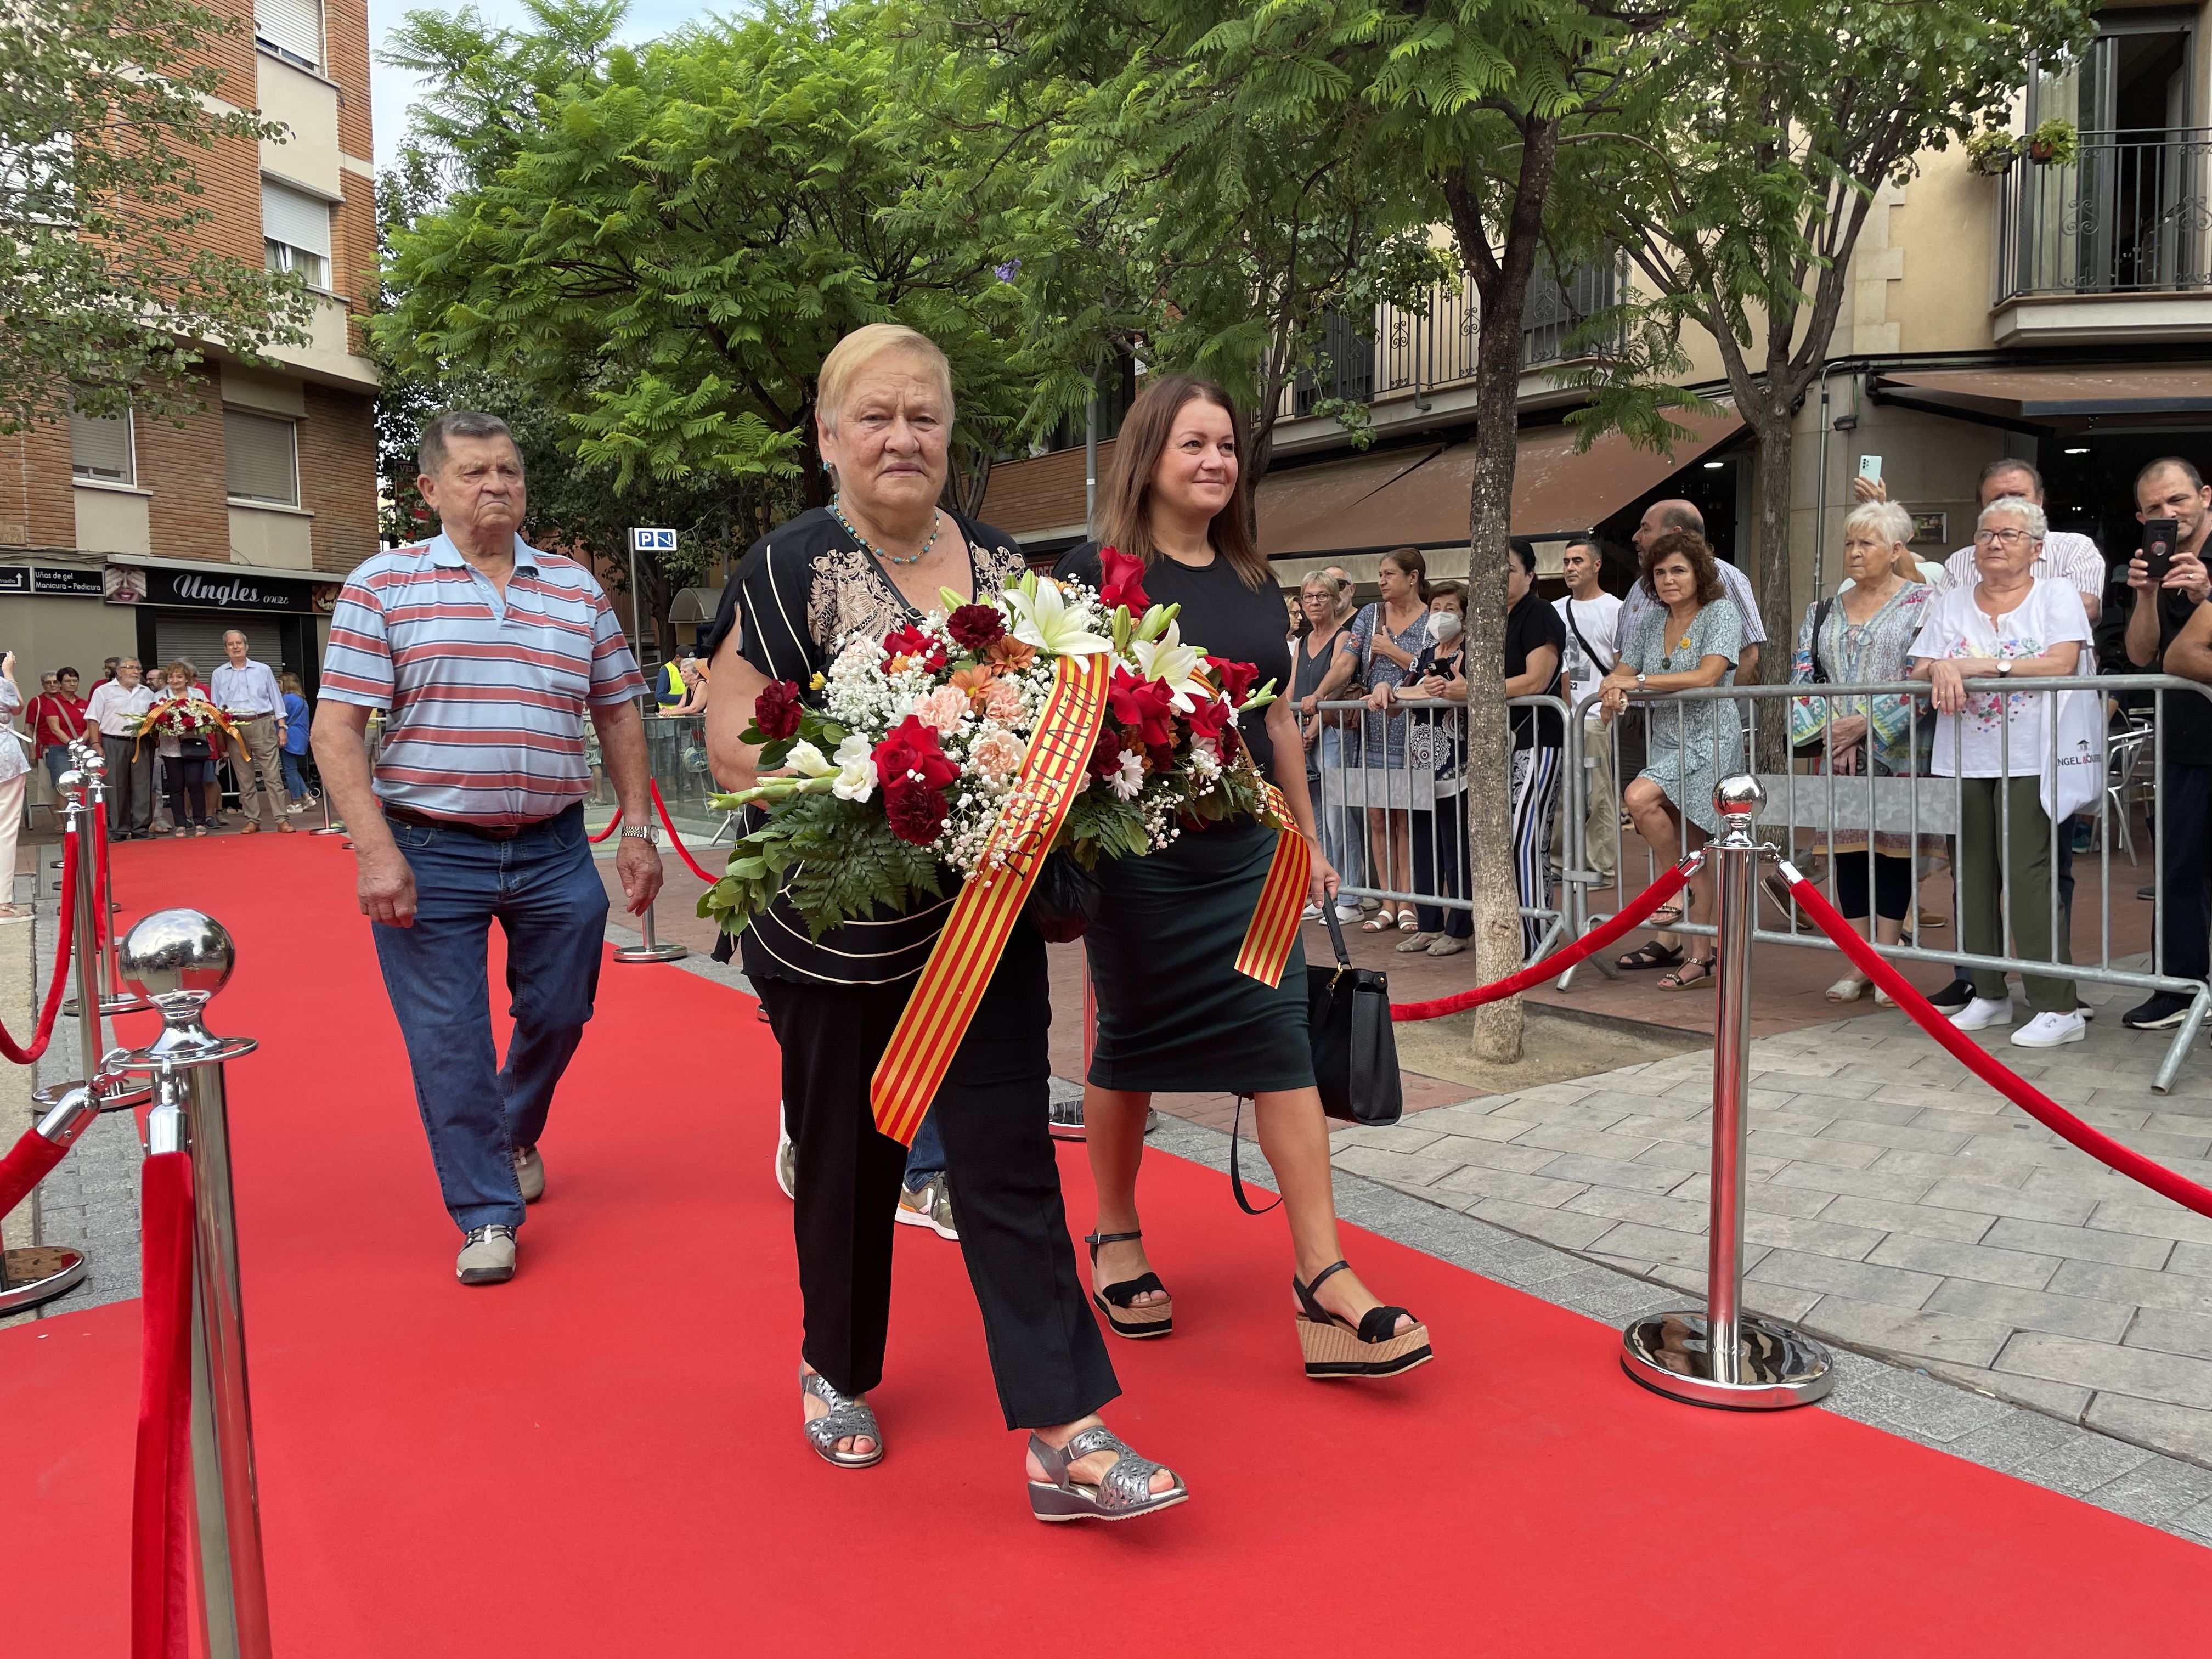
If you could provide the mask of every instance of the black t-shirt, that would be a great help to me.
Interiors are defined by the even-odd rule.
[[[1533,587],[1507,614],[1505,630],[1504,674],[1509,680],[1528,673],[1529,655],[1543,646],[1549,645],[1556,651],[1555,664],[1564,664],[1565,634],[1565,624],[1558,611],[1539,598]],[[1564,744],[1563,725],[1556,710],[1519,708],[1511,711],[1512,748],[1518,750],[1536,746],[1556,747]],[[1542,695],[1556,695],[1559,680],[1556,672],[1551,684],[1540,689]]]
[[[2106,673],[2164,672],[2164,655],[2198,608],[2179,592],[2163,590],[2158,593],[2160,629],[2159,659],[2147,668],[2139,668],[2127,656],[2124,640],[2128,620],[2140,596],[2122,580],[2109,586],[2096,637],[2100,668]],[[2160,744],[2168,763],[2212,767],[2212,698],[2193,691],[2167,690],[2158,716]],[[2148,702],[2150,694],[2136,694]]]
[[[805,513],[754,543],[726,586],[714,623],[701,641],[700,652],[709,658],[734,628],[739,630],[738,653],[769,679],[796,682],[805,702],[818,705],[819,695],[808,688],[814,674],[825,672],[848,639],[862,635],[876,641],[920,618],[877,559],[860,549],[825,508]],[[847,984],[891,984],[919,974],[947,919],[958,888],[949,883],[943,901],[922,902],[915,911],[835,928],[813,941],[802,918],[781,896],[751,922],[738,940],[748,975]],[[975,592],[994,592],[1025,565],[1014,537],[951,514],[969,544]]]
[[[1286,690],[1292,670],[1289,659],[1289,623],[1280,586],[1271,579],[1255,589],[1246,585],[1225,556],[1217,554],[1212,564],[1202,568],[1188,567],[1164,556],[1155,559],[1143,574],[1144,591],[1155,604],[1181,605],[1176,622],[1183,641],[1217,658],[1253,664],[1259,672],[1255,688],[1273,679],[1279,693]],[[1240,715],[1240,732],[1265,777],[1274,780],[1273,745],[1267,734],[1265,709]],[[1085,543],[1064,555],[1054,573],[1097,587],[1103,580],[1097,543]]]

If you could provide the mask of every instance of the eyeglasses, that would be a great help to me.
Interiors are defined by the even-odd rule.
[[[1975,537],[1976,544],[2002,546],[2008,550],[2033,544],[2042,539],[2018,528],[1997,531],[1977,531]]]

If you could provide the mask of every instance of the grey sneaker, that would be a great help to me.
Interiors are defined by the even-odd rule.
[[[918,1185],[903,1185],[894,1218],[900,1224],[929,1227],[943,1238],[957,1242],[958,1237],[954,1220],[947,1177],[942,1170],[925,1176]]]
[[[544,1165],[535,1146],[514,1150],[512,1156],[513,1163],[522,1199],[526,1204],[535,1203],[543,1197],[545,1188]]]
[[[795,1146],[789,1135],[780,1103],[779,1112],[779,1137],[775,1162],[775,1178],[780,1189],[787,1198],[795,1200]]]
[[[514,1276],[517,1255],[516,1231],[513,1226],[492,1224],[469,1231],[457,1261],[457,1277],[462,1285],[489,1285],[507,1282]]]

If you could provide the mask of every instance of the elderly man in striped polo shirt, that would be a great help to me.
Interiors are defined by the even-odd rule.
[[[511,1279],[525,1205],[543,1194],[545,1176],[538,1147],[553,1094],[592,1011],[608,903],[585,835],[581,801],[591,787],[583,721],[592,720],[626,824],[615,860],[629,912],[641,915],[662,884],[638,698],[645,685],[600,586],[583,566],[522,541],[526,490],[520,453],[504,422],[465,410],[439,416],[419,439],[420,489],[443,527],[429,543],[377,554],[353,572],[335,609],[313,738],[318,765],[358,850],[358,894],[404,1038],[446,1206],[465,1237],[456,1270],[465,1285]],[[494,918],[507,933],[514,1030],[503,1065],[496,1058],[487,986],[487,939]],[[363,739],[370,712],[390,710],[373,776]]]

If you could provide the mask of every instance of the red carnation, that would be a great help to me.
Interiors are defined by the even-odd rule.
[[[757,695],[753,721],[760,732],[771,741],[790,738],[799,731],[801,717],[800,689],[794,682],[781,681],[769,684]]]
[[[951,784],[958,775],[958,768],[943,752],[935,731],[911,715],[888,733],[872,752],[880,781],[888,793],[895,781],[903,780],[935,793]]]
[[[1208,655],[1206,659],[1219,682],[1222,692],[1232,704],[1240,707],[1247,699],[1258,678],[1259,671],[1255,665]]]
[[[965,652],[978,653],[1005,636],[1006,631],[1003,617],[994,605],[973,604],[953,609],[947,619],[947,630]]]
[[[887,784],[884,790],[886,816],[892,832],[900,838],[921,846],[935,840],[950,814],[947,804],[939,791],[903,777]]]
[[[1109,610],[1124,605],[1140,616],[1149,609],[1152,602],[1142,586],[1144,561],[1109,546],[1101,550],[1100,562],[1102,572],[1101,602]]]
[[[919,662],[932,672],[943,668],[947,661],[946,654],[939,641],[919,625],[910,625],[894,631],[886,636],[883,648],[889,654],[906,657]]]
[[[1146,748],[1172,747],[1176,739],[1173,721],[1173,695],[1162,682],[1142,679],[1117,665],[1109,689],[1109,704],[1114,721],[1135,732]]]
[[[1228,705],[1218,700],[1208,699],[1198,702],[1187,718],[1194,737],[1214,739],[1218,744],[1224,727],[1232,727],[1234,723],[1233,713]]]
[[[1093,779],[1102,782],[1108,781],[1119,770],[1121,744],[1120,734],[1112,724],[1106,723],[1102,726],[1086,766],[1087,771]]]

